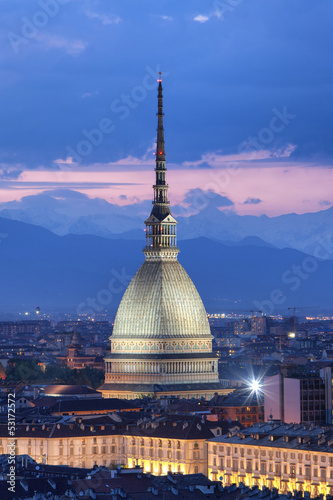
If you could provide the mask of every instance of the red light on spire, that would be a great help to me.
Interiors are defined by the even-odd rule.
[[[164,153],[161,151],[159,151],[159,155],[162,155]]]

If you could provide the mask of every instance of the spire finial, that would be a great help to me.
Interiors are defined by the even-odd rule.
[[[163,108],[163,95],[162,91],[163,91],[162,85],[161,72],[159,72],[158,84],[158,110],[157,115],[158,119],[157,136],[156,161],[156,162],[165,161],[165,153],[164,138],[164,134],[163,115],[164,117]]]

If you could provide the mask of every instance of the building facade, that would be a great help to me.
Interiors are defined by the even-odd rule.
[[[91,356],[84,353],[80,335],[75,331],[71,343],[68,348],[66,356],[57,356],[56,358],[58,363],[65,365],[72,369],[83,369],[87,367],[103,370],[104,368],[104,359],[100,356],[91,355]]]
[[[311,426],[266,423],[256,425],[251,428],[240,431],[230,432],[226,435],[214,438],[208,441],[208,478],[216,480],[220,478],[226,485],[243,483],[247,486],[254,486],[276,488],[281,493],[298,491],[307,492],[314,498],[321,494],[326,495],[333,495],[333,429]]]
[[[289,423],[303,423],[312,422],[319,425],[332,424],[332,371],[331,367],[326,367],[321,369],[317,376],[306,376],[292,377],[279,374],[264,378],[263,390],[264,394],[264,402],[265,420],[280,420]]]
[[[177,244],[177,222],[171,214],[168,198],[168,185],[166,179],[165,147],[164,143],[162,83],[159,77],[158,84],[158,122],[154,194],[152,211],[146,222],[146,245],[144,249],[145,261],[129,284],[118,309],[110,342],[110,351],[105,358],[105,383],[100,389],[104,397],[135,398],[139,395],[161,396],[176,395],[187,398],[192,397],[212,397],[215,391],[221,390],[218,373],[218,355],[212,351],[212,337],[205,309],[200,297],[192,281],[177,259],[179,251]]]
[[[250,427],[255,423],[264,422],[264,411],[263,398],[254,394],[248,394],[234,391],[234,393],[223,396],[219,396],[217,393],[211,400],[208,407],[211,411],[212,415],[215,415],[217,420],[228,420],[240,422],[243,427]]]
[[[37,424],[18,425],[16,431],[16,455],[28,455],[37,462],[52,465],[67,465],[74,467],[91,468],[95,465],[102,465],[108,467],[119,465],[131,467],[140,466],[147,472],[158,474],[165,474],[169,472],[186,474],[207,472],[207,439],[215,435],[198,417],[176,418],[162,419],[158,421],[139,422],[135,425],[125,425],[121,423],[119,417],[115,414],[114,419],[107,417],[88,419],[76,419],[71,423]],[[0,455],[5,453],[13,439],[8,437],[8,430],[6,425],[0,425]]]
[[[266,334],[267,329],[266,318],[267,317],[261,317],[253,316],[251,319],[251,332],[252,334],[261,335]]]
[[[74,467],[91,468],[95,465],[110,467],[121,465],[129,467],[139,466],[147,473],[165,475],[169,472],[186,474],[203,473],[212,481],[222,481],[224,486],[242,483],[249,487],[276,489],[281,493],[308,492],[312,498],[333,494],[333,428],[310,425],[292,425],[277,423],[256,424],[250,428],[241,430],[236,426],[229,428],[229,433],[223,435],[218,422],[215,428],[210,427],[199,418],[179,416],[140,421],[135,424],[127,424],[115,415],[111,417],[76,418],[71,421],[49,424],[18,424],[16,428],[16,455],[28,455],[37,462],[52,465],[67,465]],[[4,454],[13,440],[8,434],[7,424],[0,424],[0,454]]]

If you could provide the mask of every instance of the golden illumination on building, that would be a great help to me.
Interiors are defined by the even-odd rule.
[[[222,479],[224,485],[243,483],[247,486],[252,486],[275,488],[281,493],[298,491],[307,492],[314,498],[320,495],[333,495],[333,435],[331,430],[313,426],[298,426],[282,424],[273,425],[267,424],[260,424],[245,431],[234,432],[208,441],[208,478],[214,480]]]
[[[169,472],[186,474],[207,472],[207,437],[214,436],[207,426],[197,417],[188,417],[166,418],[158,421],[152,420],[134,425],[127,425],[121,421],[119,414],[112,417],[102,416],[104,422],[108,418],[109,424],[92,424],[92,419],[79,418],[67,423],[18,425],[16,431],[16,455],[28,455],[38,463],[44,463],[52,465],[67,465],[73,467],[91,468],[95,465],[110,467],[121,465],[131,468],[139,465],[146,472],[163,475]],[[7,425],[0,425],[0,454],[4,454],[13,438],[8,438]],[[95,417],[94,422],[100,421],[101,417]]]

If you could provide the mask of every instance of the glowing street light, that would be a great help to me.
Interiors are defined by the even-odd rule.
[[[260,392],[261,389],[259,381],[255,379],[253,379],[250,383],[249,385],[251,389],[254,393],[256,393]]]

